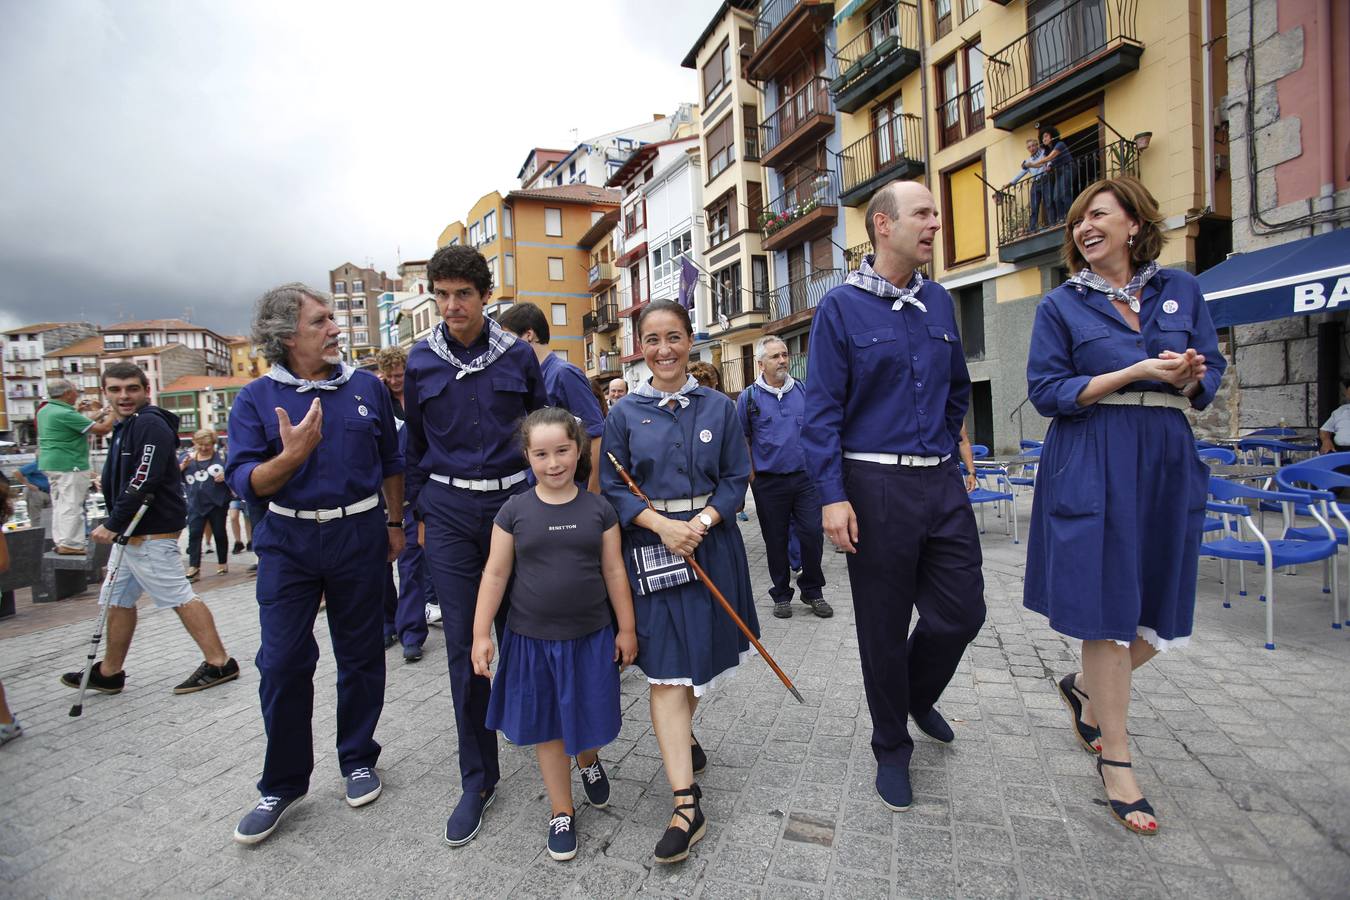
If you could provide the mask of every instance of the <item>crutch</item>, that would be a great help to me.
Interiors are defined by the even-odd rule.
[[[153,494],[147,494],[127,527],[114,538],[113,547],[110,553],[107,573],[100,591],[100,605],[101,609],[96,630],[91,640],[90,647],[80,684],[77,702],[70,708],[69,717],[79,717],[82,713],[83,701],[92,670],[107,621],[109,605],[108,595],[120,567],[126,544],[147,510],[153,498]]]

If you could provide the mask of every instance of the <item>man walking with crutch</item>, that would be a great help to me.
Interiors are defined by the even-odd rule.
[[[175,460],[178,417],[149,403],[147,375],[133,363],[119,362],[106,367],[102,375],[103,389],[118,418],[101,478],[108,505],[108,518],[89,535],[94,542],[110,544],[124,531],[128,536],[117,568],[105,588],[100,602],[107,605],[107,648],[103,660],[92,665],[87,688],[106,694],[120,694],[127,678],[123,666],[137,622],[136,602],[143,592],[149,594],[159,608],[173,608],[205,657],[200,667],[174,689],[174,694],[194,693],[238,678],[239,665],[224,649],[208,607],[195,595],[182,570],[177,540],[186,522],[186,506],[179,484],[180,476]],[[62,684],[81,689],[83,671],[62,674]],[[156,497],[133,530],[131,522],[148,494]]]

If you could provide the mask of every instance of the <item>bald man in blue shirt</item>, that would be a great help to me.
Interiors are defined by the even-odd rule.
[[[984,619],[982,557],[975,520],[954,455],[972,390],[951,297],[943,287],[922,277],[917,268],[930,262],[940,223],[935,201],[923,184],[896,181],[880,189],[867,207],[866,229],[877,252],[823,298],[815,312],[810,339],[803,448],[819,493],[825,534],[847,556],[865,689],[873,722],[872,746],[878,765],[876,788],[885,806],[900,812],[913,802],[908,769],[913,747],[907,717],[933,739],[949,743],[955,734],[934,706]],[[914,607],[920,616],[912,637],[906,640]]]

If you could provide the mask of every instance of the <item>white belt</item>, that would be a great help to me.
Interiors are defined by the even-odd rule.
[[[951,454],[940,456],[920,456],[904,454],[857,452],[846,452],[842,453],[844,458],[895,466],[928,467],[936,466],[951,458]]]
[[[367,498],[349,506],[329,509],[307,510],[295,510],[273,502],[269,503],[269,511],[287,517],[306,520],[314,520],[320,524],[367,511],[377,506],[380,498],[378,494],[373,494]]]
[[[712,494],[704,494],[690,498],[662,499],[651,499],[651,504],[656,510],[664,512],[686,512],[705,508]]]
[[[460,488],[475,491],[494,491],[506,489],[525,480],[527,476],[527,471],[521,471],[512,475],[500,478],[490,479],[470,479],[454,478],[446,475],[432,474],[428,476],[433,480]]]
[[[1191,408],[1191,402],[1182,396],[1152,391],[1115,392],[1099,399],[1096,403],[1111,405],[1154,407],[1164,407],[1177,409],[1185,411]]]

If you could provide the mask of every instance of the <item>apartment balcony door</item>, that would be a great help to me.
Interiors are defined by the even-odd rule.
[[[788,271],[789,305],[784,314],[789,314],[795,311],[806,308],[808,286],[806,277],[807,273],[805,250],[803,245],[799,244],[788,249]]]
[[[1028,0],[1027,14],[1031,61],[1030,70],[1032,86],[1059,74],[1106,44],[1105,0]]]

